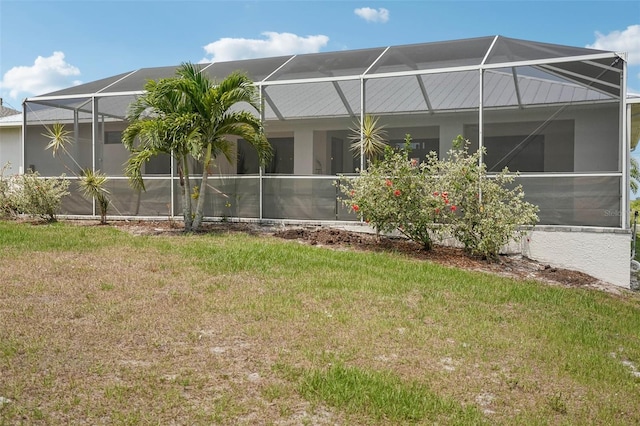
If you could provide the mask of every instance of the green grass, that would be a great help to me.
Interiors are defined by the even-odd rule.
[[[0,424],[71,424],[75,423],[154,424],[175,422],[193,424],[525,424],[640,424],[640,380],[629,365],[640,367],[640,295],[629,293],[614,295],[594,290],[558,287],[449,268],[388,253],[370,253],[331,250],[263,236],[229,233],[190,235],[134,236],[108,226],[34,225],[0,221],[0,397],[12,400],[0,406]]]
[[[378,372],[335,364],[324,370],[311,371],[306,373],[300,384],[300,392],[306,397],[350,412],[372,417],[379,421],[383,419],[396,423],[428,421],[432,423],[444,420],[450,424],[482,424],[486,421],[475,407],[463,407],[454,400],[440,397],[429,390],[427,386],[417,383],[405,383],[392,374],[383,372]]]

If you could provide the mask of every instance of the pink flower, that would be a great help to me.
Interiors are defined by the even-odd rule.
[[[353,212],[354,211],[356,212],[359,211],[360,208],[359,207],[357,204],[356,204],[352,205]]]
[[[385,183],[387,187],[391,187],[393,184],[391,180],[387,179],[386,179]]]
[[[401,195],[401,191],[397,189],[394,191],[394,195],[397,197]]]
[[[352,191],[351,189],[350,194],[352,197],[355,195],[355,191],[353,190]]]
[[[435,191],[434,193],[433,191],[433,196],[437,197],[441,194],[437,191]]]
[[[448,197],[448,192],[446,191],[445,190],[442,194],[443,197],[446,198]]]
[[[445,199],[445,204],[449,205],[448,204],[451,202],[447,199]]]
[[[453,205],[449,208],[451,208],[451,211],[455,212],[457,209],[458,208],[454,205]]]
[[[440,209],[438,208],[436,208],[435,211],[436,214],[439,214],[440,213]]]

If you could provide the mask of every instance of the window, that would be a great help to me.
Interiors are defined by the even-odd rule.
[[[269,138],[269,142],[272,147],[272,158],[269,164],[265,168],[265,173],[272,174],[293,174],[294,168],[294,139],[292,138]],[[254,148],[244,139],[239,139],[237,146],[237,174],[259,174],[258,156]]]
[[[489,172],[498,172],[507,167],[510,171],[529,172],[574,172],[575,133],[573,120],[556,120],[547,122],[486,123],[484,127],[484,145],[486,149],[486,153],[483,158]],[[471,141],[469,152],[475,152],[478,147],[478,125],[465,125],[464,132],[465,136]]]
[[[411,151],[409,155],[412,159],[416,159],[418,163],[425,161],[430,152],[434,152],[438,155],[439,147],[439,138],[424,138],[422,139],[412,139],[409,147]],[[400,149],[405,147],[405,140],[391,140],[390,145],[395,148]]]
[[[106,131],[105,133],[104,140],[104,144],[120,144],[122,141],[122,132],[120,131]]]

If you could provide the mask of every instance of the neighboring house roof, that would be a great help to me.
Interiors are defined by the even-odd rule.
[[[22,114],[18,112],[17,115],[14,111],[14,115],[0,116],[0,127],[21,127],[23,123],[23,118]]]
[[[20,114],[20,111],[0,105],[0,117],[12,116],[13,115]]]

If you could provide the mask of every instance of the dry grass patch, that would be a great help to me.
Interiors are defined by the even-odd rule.
[[[105,227],[37,226],[0,223],[0,232],[8,236],[0,242],[0,316],[3,324],[0,335],[0,423],[88,424],[334,424],[463,423],[467,420],[497,424],[633,424],[639,422],[640,379],[623,362],[640,365],[640,298],[632,293],[616,296],[590,290],[559,288],[457,270],[389,254],[326,250],[264,236],[218,232],[212,234],[135,236]],[[363,395],[363,389],[379,389],[360,403],[347,395]],[[388,411],[385,401],[395,404],[395,411]],[[348,396],[341,399],[331,389]]]

